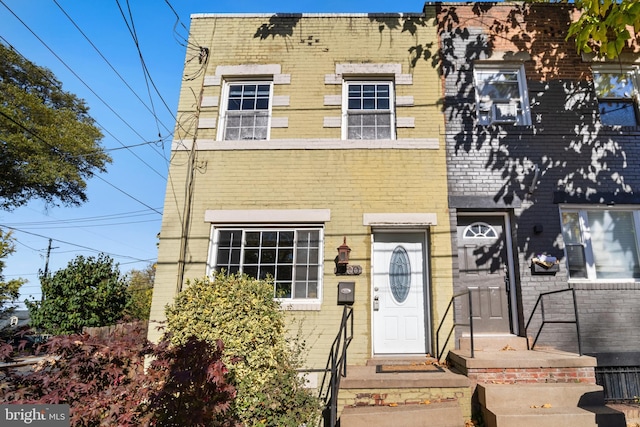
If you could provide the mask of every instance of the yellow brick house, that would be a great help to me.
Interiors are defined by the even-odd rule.
[[[372,357],[390,355],[422,355],[435,352],[435,330],[452,295],[451,236],[448,208],[443,120],[440,105],[442,86],[429,52],[438,43],[432,18],[421,13],[408,15],[336,14],[250,15],[195,14],[192,18],[166,194],[149,335],[155,341],[159,333],[154,325],[164,320],[164,308],[188,281],[222,269],[275,279],[274,295],[295,319],[302,319],[303,336],[311,348],[305,365],[311,369],[324,368],[330,347],[337,333],[343,309],[338,298],[353,299],[354,337],[348,351],[350,365],[363,365]],[[337,265],[338,247],[345,244],[350,248],[348,266]]]

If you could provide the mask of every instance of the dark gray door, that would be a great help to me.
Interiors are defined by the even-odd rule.
[[[508,263],[506,245],[508,240],[506,235],[503,216],[459,216],[457,231],[459,266],[459,276],[462,284],[471,291],[474,333],[510,333],[509,308],[509,300],[506,277]],[[465,299],[463,315],[468,313],[468,304]]]

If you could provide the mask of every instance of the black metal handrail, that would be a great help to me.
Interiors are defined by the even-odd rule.
[[[464,326],[469,327],[470,335],[470,348],[471,352],[470,357],[474,358],[474,348],[472,306],[472,299],[470,290],[468,290],[463,292],[453,295],[441,320],[436,332],[436,352],[437,360],[440,361],[446,347],[454,331],[457,326]],[[454,303],[455,299],[464,295],[468,295],[469,319],[469,323],[461,323],[455,322],[455,314],[454,317],[454,321],[442,348],[440,346],[440,331],[443,326],[449,312]]]
[[[319,390],[319,396],[325,406],[323,411],[324,427],[335,427],[337,424],[337,401],[341,378],[347,375],[347,350],[349,345],[353,338],[353,308],[345,304],[339,331],[332,345],[322,381]]]
[[[528,349],[533,350],[542,331],[543,327],[547,324],[576,324],[576,329],[579,355],[582,356],[582,352],[581,337],[579,323],[578,311],[575,292],[575,288],[570,288],[542,293],[539,296],[528,320],[525,327],[525,336],[528,336],[528,332],[529,326],[539,305],[541,309],[542,322],[533,342],[530,346],[529,341],[527,338],[527,345]],[[544,302],[543,297],[555,294],[563,293],[571,291],[574,309],[574,320],[547,320],[545,315]]]

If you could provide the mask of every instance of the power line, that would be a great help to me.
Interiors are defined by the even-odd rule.
[[[101,97],[56,53],[51,47],[47,44],[10,8],[5,4],[3,0],[0,0],[0,2],[14,17],[56,57],[78,80],[119,119],[133,132],[144,141],[147,140],[136,130]]]
[[[171,129],[167,128],[159,119],[156,114],[140,97],[110,62],[83,31],[79,26],[63,8],[58,2],[57,0],[53,0],[54,4],[56,5],[75,27],[80,33],[114,72],[124,84],[142,104],[154,117],[158,123],[162,125],[166,131],[171,132]]]
[[[27,128],[23,125],[4,113],[5,112],[0,111],[0,114],[8,119],[43,142],[53,150],[60,155],[63,156],[69,157],[68,154],[63,153],[56,147],[51,144],[45,140],[32,130]],[[113,188],[146,207],[161,215],[163,214],[156,209],[148,205],[130,194],[111,183],[99,175],[95,174],[92,176],[104,182]]]
[[[137,262],[145,262],[148,260],[145,260],[126,255],[111,253],[96,249],[86,246],[73,243],[59,239],[53,238],[39,234],[20,229],[3,224],[0,224],[0,227],[8,228],[9,229],[26,234],[46,239],[50,239],[57,242],[88,250],[94,252],[99,253],[103,253],[112,257],[125,258],[133,260]]]
[[[126,145],[107,129],[96,120],[94,119],[95,123],[104,131],[120,144],[123,148],[127,148],[138,160],[162,178],[166,179],[163,175],[145,161],[134,152],[132,150],[128,149]],[[6,43],[17,53],[21,56],[27,61],[30,61],[10,43],[4,37],[0,35],[0,38]],[[51,81],[47,75],[42,74],[51,84],[55,85],[55,82]],[[154,149],[162,158],[166,161],[166,159],[163,154]],[[138,135],[144,140],[140,134]],[[150,142],[146,142],[143,144],[147,144]],[[39,71],[41,69],[35,68]],[[1,4],[3,0],[0,0]],[[86,85],[87,87],[86,83],[82,82]]]

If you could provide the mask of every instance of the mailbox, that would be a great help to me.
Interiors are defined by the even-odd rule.
[[[338,282],[338,305],[350,305],[354,303],[355,286],[355,282]]]

